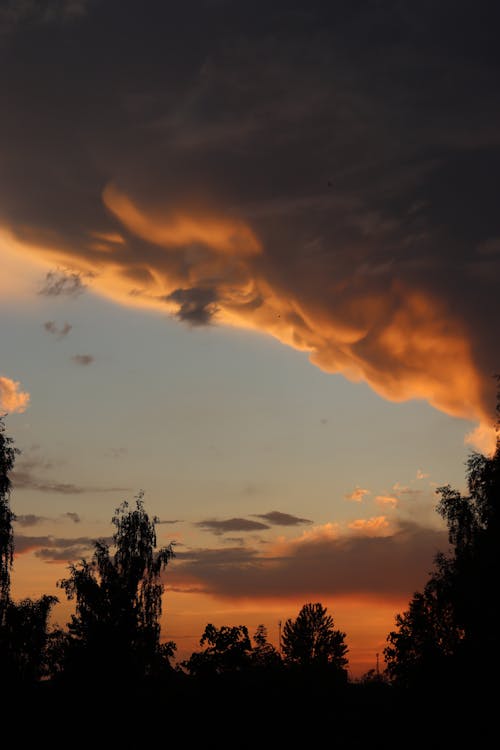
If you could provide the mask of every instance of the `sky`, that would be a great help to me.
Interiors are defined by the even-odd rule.
[[[176,556],[165,572],[163,637],[176,640],[180,659],[195,649],[206,624],[265,625],[277,645],[280,624],[308,601],[321,601],[346,635],[352,676],[374,667],[395,617],[427,578],[436,551],[447,548],[446,531],[436,509],[436,488],[449,483],[464,490],[466,456],[494,448],[495,373],[499,372],[498,340],[500,248],[499,8],[493,1],[235,2],[212,0],[169,4],[123,0],[5,0],[0,7],[0,100],[0,406],[9,432],[20,451],[13,476],[16,554],[12,586],[17,597],[59,593],[54,619],[63,626],[71,610],[56,582],[67,575],[68,563],[90,555],[94,538],[110,538],[114,508],[143,491],[147,511],[158,516],[158,543],[175,542]]]

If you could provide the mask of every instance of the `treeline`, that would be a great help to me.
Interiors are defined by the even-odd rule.
[[[76,607],[65,630],[49,628],[50,612],[57,600],[50,596],[14,602],[11,597],[11,576],[15,543],[12,524],[15,517],[10,507],[10,477],[17,451],[0,418],[0,661],[2,684],[11,694],[35,690],[46,695],[52,690],[61,695],[77,686],[96,695],[115,689],[148,695],[163,691],[176,696],[178,712],[184,699],[191,701],[196,697],[211,708],[222,695],[227,709],[243,694],[281,703],[286,697],[288,708],[325,707],[333,694],[344,719],[353,716],[352,694],[356,693],[357,711],[383,711],[397,704],[400,720],[405,714],[405,696],[412,695],[413,707],[438,695],[468,695],[469,711],[478,695],[484,696],[497,667],[497,592],[499,565],[500,439],[492,457],[472,453],[467,465],[468,494],[463,495],[449,486],[438,488],[440,499],[437,509],[448,526],[450,550],[438,554],[424,590],[413,595],[407,611],[396,616],[395,630],[387,636],[384,671],[373,670],[354,684],[347,679],[347,635],[336,628],[332,617],[320,603],[306,603],[296,617],[285,622],[279,651],[269,641],[263,624],[251,637],[245,625],[216,627],[208,623],[200,641],[200,649],[174,667],[175,643],[161,643],[160,627],[163,587],[160,576],[175,554],[171,546],[157,549],[155,527],[157,519],[148,517],[141,493],[132,507],[123,502],[113,517],[114,532],[112,545],[96,540],[91,558],[70,565],[68,577],[57,584]],[[345,738],[350,734],[344,721]]]

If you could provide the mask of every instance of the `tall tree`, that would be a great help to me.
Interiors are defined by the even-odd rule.
[[[440,499],[437,510],[447,523],[451,552],[438,554],[435,559],[435,568],[422,592],[417,592],[411,601],[408,610],[396,617],[397,629],[388,635],[388,645],[385,650],[388,673],[394,681],[408,686],[432,680],[438,675],[455,678],[458,674],[466,679],[479,678],[497,662],[496,609],[496,592],[500,570],[500,440],[497,424],[497,440],[495,453],[490,457],[475,453],[467,461],[467,477],[468,495],[463,495],[448,485],[438,488]],[[496,411],[500,413],[500,389]]]
[[[155,528],[158,519],[149,517],[144,508],[143,496],[140,492],[132,510],[126,501],[117,510],[112,520],[115,530],[113,537],[114,554],[111,553],[109,545],[102,541],[96,541],[92,558],[70,566],[70,576],[58,583],[64,589],[68,598],[76,602],[75,611],[68,626],[69,635],[66,653],[66,670],[91,678],[102,674],[119,679],[137,679],[157,673],[166,667],[175,647],[172,643],[160,644],[160,621],[164,588],[160,575],[174,555],[172,545],[156,550],[157,541]]]
[[[9,474],[14,469],[15,458],[19,451],[14,445],[13,439],[5,434],[5,424],[0,416],[0,666],[3,677],[8,680],[9,685],[30,683],[39,679],[44,673],[46,665],[46,647],[48,635],[48,623],[50,612],[57,599],[52,596],[42,596],[39,600],[25,599],[18,603],[13,602],[10,594],[12,569],[15,543],[12,523],[16,518],[10,507],[11,480]]]
[[[14,547],[14,539],[12,523],[15,517],[10,508],[10,501],[11,481],[9,475],[14,466],[16,453],[20,452],[14,446],[13,439],[5,434],[4,418],[0,415],[0,627],[2,624],[7,605],[10,600],[10,578],[13,561]]]
[[[312,665],[321,666],[329,665],[339,669],[344,669],[348,662],[346,656],[348,648],[344,640],[346,634],[334,628],[334,622],[332,616],[327,613],[327,609],[320,603],[308,603],[303,606],[295,620],[289,619],[285,622],[282,638],[282,649],[286,663],[304,666]]]

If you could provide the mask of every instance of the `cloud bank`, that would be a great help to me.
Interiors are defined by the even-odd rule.
[[[385,598],[407,597],[424,584],[437,551],[448,549],[446,532],[423,527],[408,521],[390,525],[383,516],[354,523],[347,533],[342,533],[332,524],[305,532],[299,539],[278,541],[263,552],[256,547],[242,546],[211,549],[206,548],[176,551],[176,559],[166,574],[167,587],[189,591],[195,590],[216,596],[231,599],[276,599],[294,597],[357,595]]]
[[[86,13],[70,23],[42,23],[17,12],[2,43],[10,73],[0,84],[9,107],[0,124],[0,140],[9,144],[0,179],[0,223],[29,257],[73,271],[47,275],[43,295],[79,294],[85,277],[97,292],[125,304],[158,308],[194,326],[216,323],[261,331],[309,355],[311,362],[326,371],[367,383],[388,400],[424,399],[447,414],[477,421],[482,426],[472,439],[491,446],[495,385],[492,375],[499,370],[496,322],[499,318],[500,228],[497,200],[500,177],[499,99],[496,81],[500,60],[496,36],[500,11],[490,3],[483,14],[466,12],[466,4],[401,2],[376,4],[310,2],[308,6],[270,2],[264,10],[245,4],[196,2],[186,7],[147,3],[147,10],[128,0],[81,4]]]

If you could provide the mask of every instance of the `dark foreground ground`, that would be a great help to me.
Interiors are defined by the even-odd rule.
[[[497,746],[497,698],[493,686],[439,690],[438,684],[417,692],[399,691],[384,684],[351,684],[330,689],[325,685],[281,679],[253,684],[235,679],[211,681],[174,680],[140,687],[100,681],[69,685],[41,684],[30,690],[13,690],[4,685],[0,711],[3,726],[12,730],[11,741],[0,744],[4,747],[27,743],[55,748],[148,748],[235,748],[274,748],[378,748],[466,749],[480,750]]]

